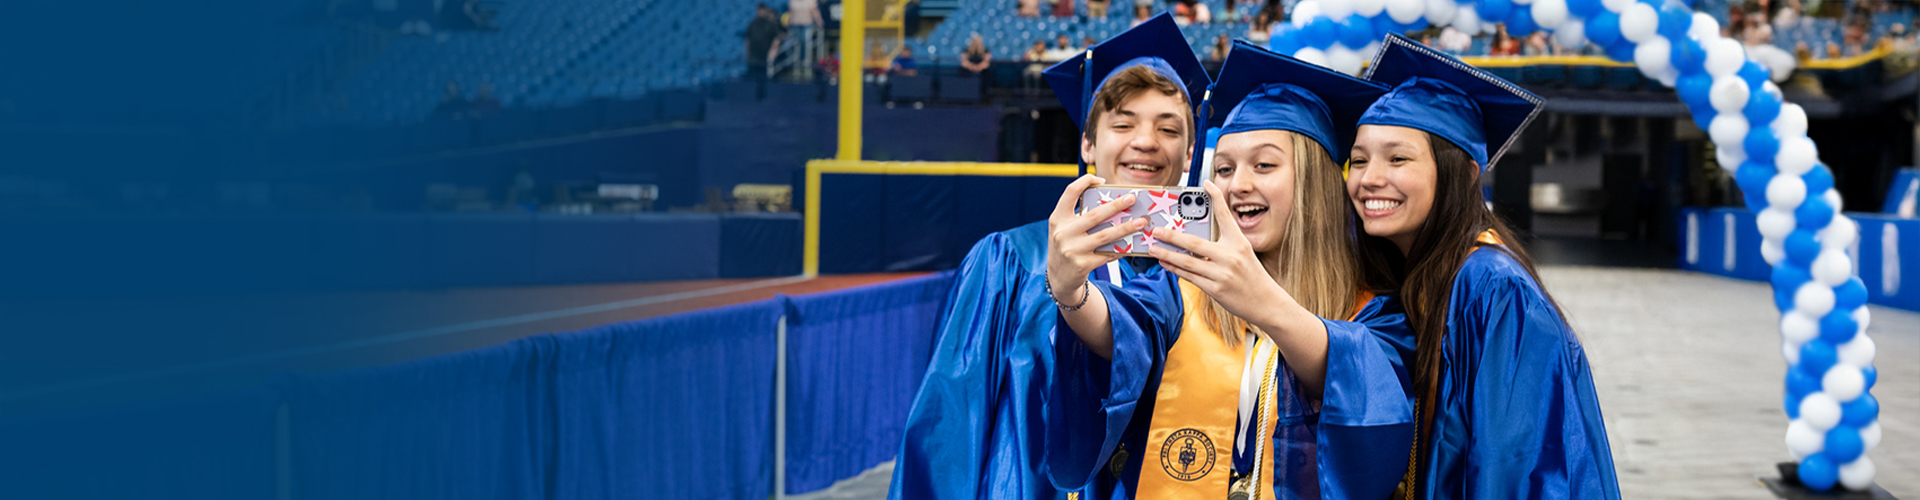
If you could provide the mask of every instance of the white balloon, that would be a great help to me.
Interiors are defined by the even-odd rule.
[[[1765,239],[1763,238],[1761,249],[1761,253],[1764,261],[1771,266],[1777,264],[1785,259],[1784,245],[1782,241]]]
[[[1836,350],[1839,362],[1843,364],[1860,367],[1871,366],[1876,354],[1876,345],[1869,336],[1857,333],[1853,339],[1840,345]],[[1863,306],[1860,310],[1867,310]]]
[[[1812,170],[1818,162],[1817,145],[1808,138],[1801,136],[1793,138],[1781,140],[1779,148],[1775,156],[1776,166],[1781,174],[1803,175]]]
[[[1328,67],[1342,73],[1353,75],[1358,75],[1363,62],[1358,52],[1339,44],[1334,44],[1327,49]]]
[[[1372,41],[1366,46],[1360,49],[1358,53],[1362,61],[1372,61],[1379,52],[1382,46],[1381,41]]]
[[[1623,10],[1638,2],[1634,0],[1602,0],[1603,7],[1609,11],[1617,14],[1623,12]]]
[[[1803,136],[1807,130],[1807,117],[1802,107],[1792,103],[1783,103],[1779,113],[1770,125],[1775,131],[1777,137],[1788,138]]]
[[[1728,151],[1737,152],[1741,161],[1745,160],[1744,147],[1744,139],[1749,130],[1749,125],[1743,114],[1735,113],[1718,113],[1709,124],[1709,136],[1720,151]],[[1735,162],[1735,168],[1740,164]]]
[[[1421,19],[1424,15],[1426,6],[1424,0],[1386,0],[1385,10],[1391,19],[1402,24],[1410,24]]]
[[[1716,76],[1710,89],[1710,102],[1718,114],[1715,118],[1724,117],[1739,116],[1742,122],[1746,121],[1742,113],[1744,107],[1750,99],[1750,90],[1746,82],[1737,76]],[[1745,133],[1743,130],[1740,141],[1744,140]],[[1715,143],[1720,144],[1725,144],[1716,138]]]
[[[1472,4],[1464,4],[1460,4],[1453,19],[1453,27],[1458,30],[1469,36],[1475,36],[1479,34],[1482,28],[1482,24],[1477,11]]]
[[[1852,315],[1856,322],[1860,325],[1861,331],[1865,331],[1871,320],[1870,308],[1864,306],[1853,310]],[[1867,363],[1857,363],[1858,366],[1867,366]]]
[[[1737,172],[1741,164],[1745,161],[1747,157],[1744,151],[1744,145],[1738,147],[1716,147],[1716,159],[1722,168],[1731,173]],[[1718,116],[1709,124],[1711,125],[1719,123]],[[1727,143],[1722,143],[1715,139],[1716,146]],[[1744,123],[1741,134],[1744,136]]]
[[[1782,341],[1782,352],[1783,358],[1789,366],[1798,365],[1799,352],[1803,344],[1786,341]]]
[[[1837,287],[1852,278],[1854,274],[1853,262],[1844,249],[1822,250],[1811,265],[1810,271],[1814,278],[1815,282],[1831,287]]]
[[[1569,16],[1568,8],[1564,0],[1540,0],[1532,3],[1531,8],[1531,13],[1534,21],[1540,28],[1552,30],[1557,29],[1562,26]]]
[[[1762,81],[1761,90],[1770,94],[1777,98],[1781,98],[1784,103],[1784,96],[1783,92],[1772,80]]]
[[[1444,27],[1449,25],[1458,12],[1458,5],[1452,0],[1427,0],[1425,11],[1428,22],[1434,27]]]
[[[1652,6],[1644,3],[1637,2],[1620,12],[1619,26],[1622,36],[1635,44],[1643,43],[1657,34],[1658,24],[1658,13]]]
[[[1512,0],[1512,3],[1516,5],[1528,5],[1534,3],[1534,0]]]
[[[1780,327],[1783,340],[1796,346],[1819,336],[1819,325],[1816,319],[1794,311],[1790,311],[1782,316]]]
[[[1877,420],[1868,425],[1861,428],[1859,432],[1862,438],[1863,444],[1863,455],[1875,449],[1880,442],[1882,437],[1882,430]]]
[[[1756,216],[1756,223],[1764,239],[1771,241],[1783,241],[1794,229],[1797,223],[1791,208],[1775,207],[1768,207]]]
[[[1812,317],[1821,317],[1832,311],[1836,298],[1832,288],[1815,282],[1809,282],[1801,285],[1794,295],[1795,310]]]
[[[1840,466],[1838,470],[1839,483],[1849,490],[1866,491],[1870,489],[1874,483],[1873,479],[1877,473],[1874,464],[1864,453],[1853,462]]]
[[[1841,409],[1839,403],[1826,393],[1822,392],[1814,392],[1804,397],[1800,405],[1800,418],[1795,422],[1804,423],[1814,430],[1822,433],[1834,427],[1839,421],[1841,417]]]
[[[1700,41],[1711,40],[1720,36],[1720,25],[1716,18],[1704,12],[1695,12],[1692,17],[1688,33],[1689,37]]]
[[[1584,47],[1588,42],[1584,35],[1584,19],[1569,18],[1556,29],[1553,36],[1561,46],[1572,49]]]
[[[1295,52],[1294,57],[1299,60],[1324,67],[1330,67],[1329,62],[1328,53],[1319,49],[1311,47],[1303,47]]]
[[[1844,251],[1850,248],[1858,238],[1858,225],[1851,218],[1841,214],[1836,214],[1833,221],[1825,228],[1817,232],[1817,238],[1821,244],[1823,249],[1831,251],[1835,250]]]
[[[1667,73],[1675,70],[1671,64],[1671,46],[1665,37],[1655,35],[1638,44],[1634,49],[1634,60],[1639,70],[1649,78],[1658,79]]]
[[[1380,14],[1385,6],[1387,0],[1351,0],[1355,13],[1371,18]]]
[[[1824,443],[1824,433],[1815,429],[1805,421],[1803,412],[1803,418],[1794,420],[1790,423],[1785,436],[1785,444],[1796,461],[1823,451]]]
[[[1347,19],[1354,11],[1352,0],[1316,0],[1320,2],[1320,13],[1331,19],[1336,20],[1336,22]]]
[[[1836,364],[1822,377],[1822,392],[1831,396],[1835,400],[1842,403],[1851,401],[1859,397],[1863,393],[1865,380],[1859,368],[1845,364]]]
[[[1769,182],[1766,188],[1766,198],[1770,206],[1779,206],[1789,208],[1796,208],[1805,200],[1807,193],[1807,186],[1801,177],[1794,175],[1776,175]]]
[[[1841,213],[1844,209],[1844,201],[1836,190],[1829,189],[1824,195],[1823,198],[1836,214]]]
[[[1701,43],[1706,55],[1704,66],[1706,71],[1716,79],[1723,77],[1734,76],[1747,60],[1744,47],[1738,42],[1730,39],[1717,36]]]
[[[1303,0],[1294,6],[1289,22],[1296,28],[1304,28],[1308,23],[1326,12],[1318,0]]]

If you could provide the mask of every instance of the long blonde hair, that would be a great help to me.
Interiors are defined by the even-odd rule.
[[[1267,273],[1305,309],[1322,318],[1343,320],[1352,316],[1361,287],[1360,267],[1353,237],[1345,183],[1327,151],[1317,142],[1298,133],[1283,131],[1292,144],[1294,193],[1290,211],[1278,247],[1279,259],[1268,259],[1269,254],[1261,254],[1262,262],[1269,262]],[[1233,314],[1209,296],[1202,294],[1198,297],[1198,308],[1212,312],[1203,319],[1220,334],[1228,346],[1237,346],[1244,332],[1261,333],[1257,328]]]

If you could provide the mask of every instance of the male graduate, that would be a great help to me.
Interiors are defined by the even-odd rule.
[[[959,269],[929,367],[908,418],[889,493],[889,499],[1065,498],[1041,472],[1044,388],[1052,362],[1055,304],[1045,288],[1048,225],[1044,220],[986,236],[973,247]],[[1193,155],[1197,127],[1193,114],[1211,80],[1169,14],[1161,14],[1046,70],[1045,75],[1068,112],[1082,130],[1081,163],[1092,166],[1094,175],[1116,185],[1162,186],[1180,184]],[[1124,259],[1094,271],[1089,278],[1119,284],[1157,265],[1150,259]]]

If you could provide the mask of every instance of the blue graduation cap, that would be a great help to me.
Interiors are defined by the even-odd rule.
[[[1094,96],[1110,75],[1132,66],[1144,66],[1174,81],[1184,89],[1188,103],[1197,108],[1207,87],[1212,82],[1170,13],[1162,13],[1103,42],[1094,45],[1073,58],[1057,63],[1042,73],[1073,120],[1085,132],[1086,118]]]
[[[1367,79],[1394,87],[1367,110],[1357,123],[1402,126],[1427,131],[1446,139],[1467,152],[1486,171],[1499,159],[1544,105],[1544,99],[1509,82],[1398,34],[1391,34],[1386,38],[1367,75]]]
[[[1387,87],[1264,49],[1244,41],[1236,40],[1202,108],[1202,123],[1219,123],[1219,133],[1208,131],[1209,142],[1218,136],[1254,130],[1285,130],[1301,134],[1317,142],[1329,153],[1335,164],[1343,164],[1351,146],[1358,120],[1371,104],[1388,91]],[[1196,164],[1193,170],[1201,171],[1205,165]]]

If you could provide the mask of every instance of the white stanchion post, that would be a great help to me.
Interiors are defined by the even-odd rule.
[[[776,332],[776,358],[774,390],[775,394],[774,407],[774,492],[772,497],[776,500],[785,500],[786,480],[786,456],[787,360],[787,316],[783,314],[779,317]]]

